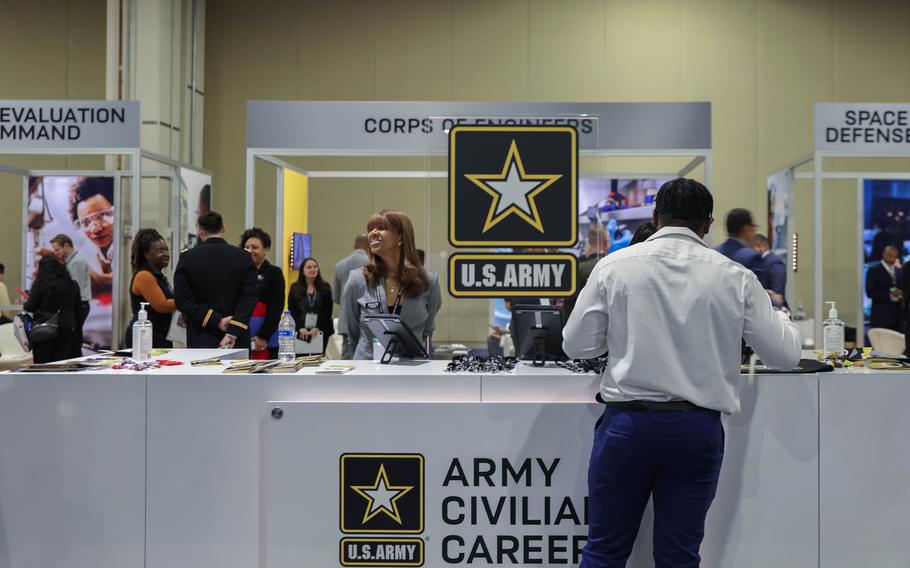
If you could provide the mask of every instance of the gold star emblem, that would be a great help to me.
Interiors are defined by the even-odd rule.
[[[544,231],[535,199],[544,190],[563,176],[559,174],[554,175],[542,174],[526,174],[516,142],[513,138],[502,171],[498,174],[464,174],[468,179],[493,198],[482,232],[486,232],[508,216],[514,214],[524,220],[540,232]]]
[[[368,503],[361,523],[366,524],[369,520],[379,514],[383,512],[401,526],[402,522],[397,504],[398,500],[414,488],[411,486],[391,486],[383,464],[381,463],[376,480],[372,486],[350,486],[353,490],[366,499]]]

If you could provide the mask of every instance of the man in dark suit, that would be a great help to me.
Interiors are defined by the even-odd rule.
[[[769,289],[769,283],[765,265],[760,254],[752,248],[754,237],[756,233],[756,227],[751,214],[747,209],[735,208],[728,213],[726,220],[728,239],[715,249],[725,256],[749,269],[758,277],[759,281],[765,289]]]
[[[770,250],[770,244],[767,238],[761,234],[756,234],[754,238],[754,248],[760,255],[764,264],[768,285],[767,289],[771,295],[772,301],[775,306],[786,306],[785,294],[787,273],[786,266],[783,259]]]
[[[904,323],[902,302],[903,298],[903,293],[900,287],[902,283],[902,270],[896,266],[898,255],[896,247],[890,245],[884,248],[881,261],[868,269],[866,277],[866,292],[872,301],[870,328],[886,328],[903,333]]]
[[[248,324],[257,300],[257,271],[248,253],[227,243],[223,237],[225,231],[222,215],[211,211],[199,216],[197,223],[197,233],[201,242],[194,248],[181,255],[174,276],[175,297],[177,308],[187,317],[187,343],[189,348],[230,348],[234,347],[249,348],[250,342]]]
[[[574,295],[566,298],[563,304],[563,322],[567,321],[573,310],[579,294],[587,282],[594,268],[601,258],[607,255],[611,245],[610,235],[604,226],[599,224],[591,226],[587,232],[587,241],[584,253],[584,258],[577,263],[576,291]]]

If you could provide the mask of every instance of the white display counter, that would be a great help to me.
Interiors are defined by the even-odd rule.
[[[443,362],[388,366],[358,361],[354,373],[318,376],[311,367],[292,375],[223,375],[218,368],[181,366],[139,372],[107,371],[73,374],[0,374],[0,566],[13,568],[90,566],[126,568],[283,566],[270,548],[276,513],[267,506],[278,487],[270,487],[267,448],[294,435],[271,439],[277,421],[269,414],[276,405],[290,411],[300,403],[319,404],[326,425],[307,434],[324,445],[346,426],[328,419],[337,407],[340,416],[351,416],[352,403],[366,403],[364,415],[383,416],[384,403],[430,403],[454,441],[458,413],[496,413],[501,428],[510,428],[509,402],[527,423],[529,405],[553,405],[553,412],[569,412],[578,403],[579,424],[591,423],[599,408],[591,403],[599,378],[553,368],[537,369],[521,366],[509,375],[445,374]],[[905,566],[910,550],[902,514],[910,505],[905,481],[910,474],[910,459],[901,447],[910,432],[910,420],[897,407],[910,393],[910,373],[838,372],[816,375],[763,375],[742,384],[743,413],[726,418],[726,455],[716,499],[710,513],[702,554],[707,567]],[[646,519],[630,566],[649,566],[650,530]],[[529,434],[517,427],[506,436],[490,436],[517,446],[502,449],[518,456]],[[441,565],[434,537],[427,532],[425,567]],[[581,436],[570,454],[586,457],[591,439]],[[423,422],[398,422],[403,433],[434,427]],[[337,485],[315,490],[327,492],[337,521]],[[169,358],[196,359],[206,353],[174,353]],[[553,439],[555,444],[575,443],[575,433]],[[391,417],[372,432],[397,426]],[[582,473],[588,464],[562,464]],[[339,538],[324,543],[337,553]],[[447,437],[435,436],[435,443],[444,449]],[[284,547],[284,559],[295,557]]]

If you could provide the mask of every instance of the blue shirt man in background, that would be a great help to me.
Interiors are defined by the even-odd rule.
[[[751,270],[758,278],[765,289],[769,288],[768,278],[765,266],[760,254],[752,248],[756,230],[752,215],[747,209],[736,208],[727,213],[726,224],[728,239],[715,249],[725,256]]]

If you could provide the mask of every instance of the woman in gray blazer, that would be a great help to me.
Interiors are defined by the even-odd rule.
[[[373,313],[398,313],[403,321],[425,345],[432,335],[435,317],[441,305],[441,294],[437,275],[422,268],[417,255],[412,222],[404,212],[388,209],[383,209],[371,217],[367,225],[370,252],[368,265],[350,272],[342,292],[341,317],[348,332],[348,349],[343,355],[345,359],[373,359],[373,337],[370,331],[362,322],[362,315]]]

